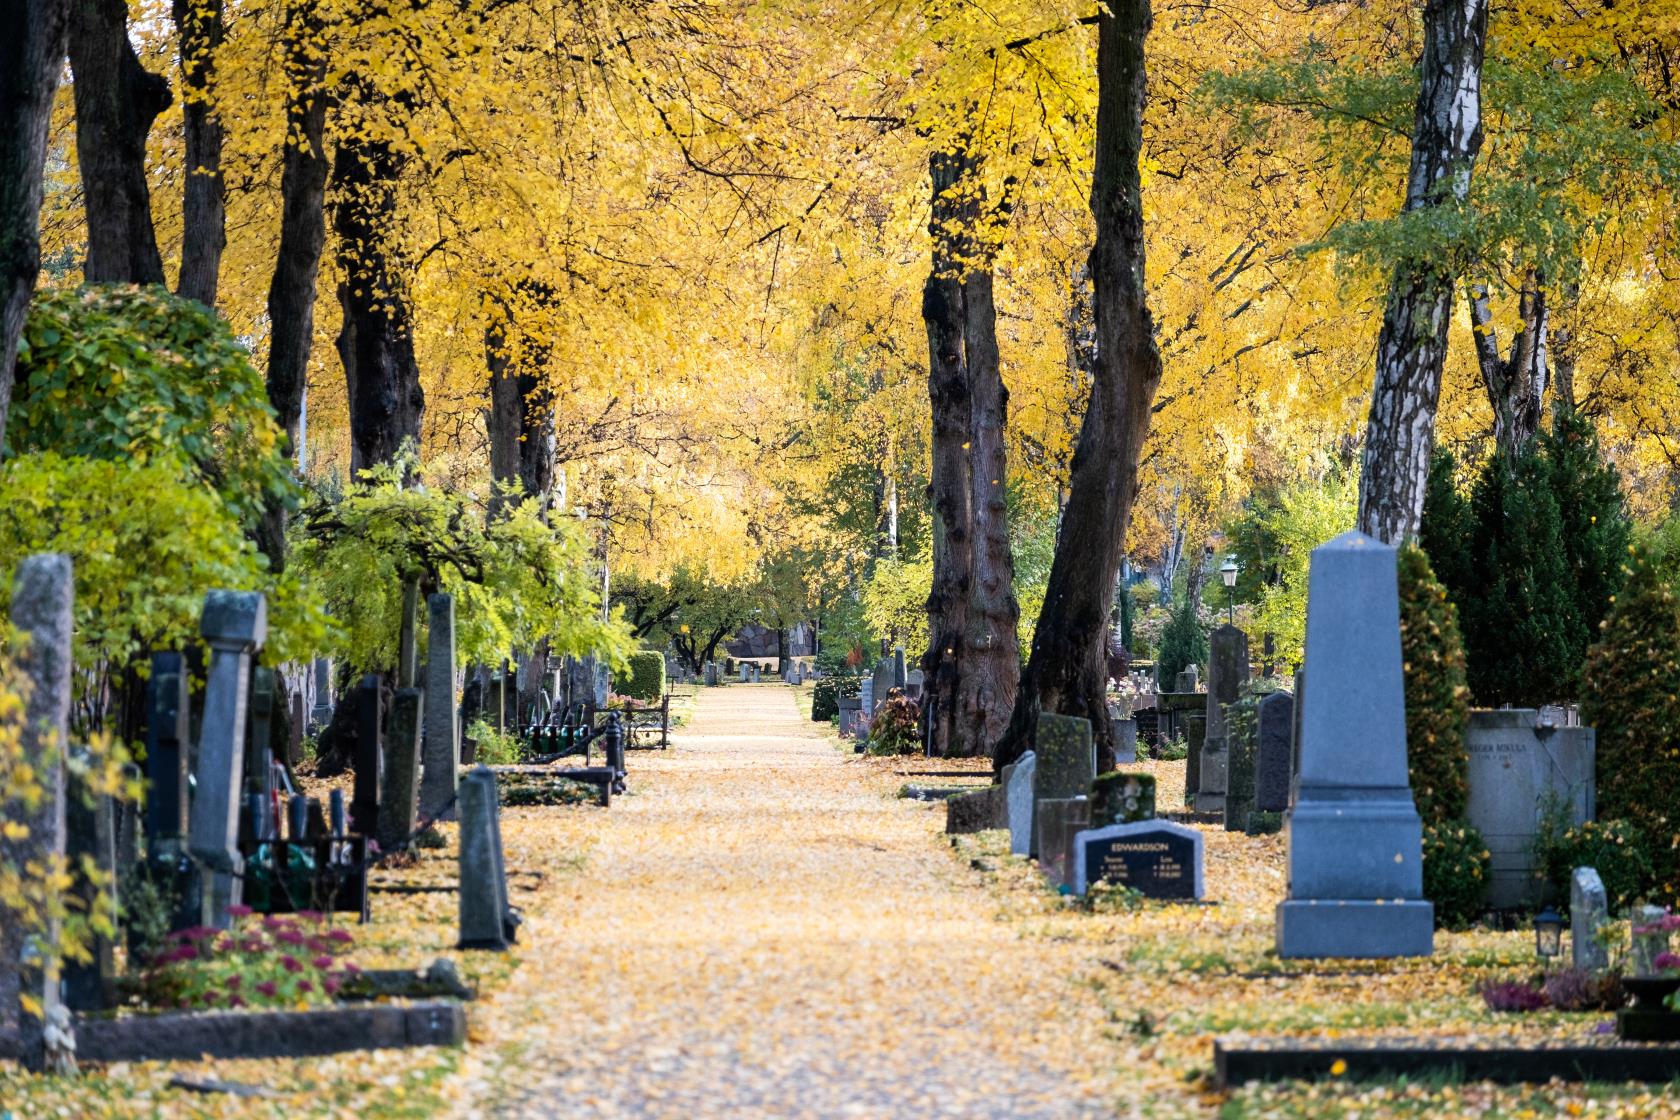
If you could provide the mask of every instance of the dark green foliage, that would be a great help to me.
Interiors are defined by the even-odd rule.
[[[1423,894],[1435,907],[1435,920],[1438,926],[1449,928],[1464,928],[1482,911],[1491,866],[1491,857],[1479,832],[1467,822],[1457,821],[1437,825],[1426,821],[1423,832]]]
[[[1571,894],[1571,878],[1576,867],[1596,868],[1604,884],[1608,903],[1613,911],[1626,914],[1630,905],[1647,894],[1655,882],[1650,850],[1637,826],[1625,819],[1590,821],[1572,827],[1566,810],[1546,812],[1533,844],[1537,871],[1548,885],[1553,898],[1566,904]]]
[[[1119,633],[1121,648],[1128,651],[1132,649],[1135,607],[1130,586],[1122,586],[1118,599]]]
[[[1583,674],[1582,722],[1597,729],[1596,763],[1598,816],[1605,820],[1625,819],[1646,838],[1663,901],[1674,901],[1680,867],[1680,601],[1644,551],[1635,551],[1628,565],[1625,585],[1613,602],[1597,643],[1589,651]]]
[[[1559,510],[1567,591],[1572,595],[1583,632],[1577,663],[1585,656],[1586,645],[1596,638],[1613,596],[1620,590],[1632,529],[1617,471],[1602,456],[1592,421],[1569,408],[1557,408],[1551,429],[1539,437],[1538,444],[1549,471],[1552,491]]]
[[[851,676],[831,675],[816,680],[812,687],[812,720],[818,722],[824,722],[834,719],[838,714],[838,700],[842,698],[856,698],[861,694],[862,676]]]
[[[899,755],[916,753],[922,749],[920,730],[920,708],[916,701],[904,695],[902,690],[895,688],[889,692],[886,700],[877,707],[870,729],[867,753],[874,755]]]
[[[1426,823],[1443,824],[1465,816],[1468,794],[1468,753],[1466,739],[1469,693],[1466,683],[1464,650],[1457,623],[1457,612],[1440,581],[1435,578],[1427,555],[1415,546],[1401,548],[1398,560],[1402,660],[1404,665],[1409,776],[1418,811]]]
[[[1445,587],[1454,604],[1459,602],[1465,589],[1477,586],[1476,566],[1472,553],[1475,524],[1470,502],[1459,488],[1457,480],[1459,464],[1450,451],[1438,448],[1432,458],[1427,479],[1424,507],[1417,542],[1426,555],[1434,576]]]
[[[1199,617],[1196,603],[1187,595],[1180,595],[1162,632],[1157,660],[1157,679],[1163,688],[1171,689],[1178,674],[1190,664],[1205,666],[1208,655],[1207,631]]]
[[[613,690],[621,695],[650,703],[657,702],[664,694],[666,682],[665,660],[663,654],[657,651],[641,650],[629,655],[625,669],[614,673]]]
[[[295,502],[298,492],[263,380],[225,322],[200,303],[175,297],[160,287],[90,285],[79,288],[46,288],[34,294],[18,357],[15,393],[5,434],[8,456],[32,450],[134,463],[180,456],[244,523],[254,523],[269,496]]]

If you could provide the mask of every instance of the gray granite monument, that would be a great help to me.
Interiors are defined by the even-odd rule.
[[[1314,550],[1310,561],[1305,656],[1314,694],[1302,700],[1301,767],[1294,803],[1287,816],[1289,885],[1287,899],[1277,906],[1277,953],[1284,958],[1378,958],[1431,955],[1433,948],[1433,905],[1422,898],[1421,825],[1409,785],[1395,549],[1361,533],[1349,531]]]
[[[453,815],[448,808],[456,796],[460,755],[460,729],[455,689],[456,671],[455,615],[452,595],[438,592],[428,597],[427,658],[425,672],[423,759],[419,813],[429,821]]]
[[[238,848],[240,799],[243,788],[244,743],[251,658],[266,640],[266,601],[260,593],[215,590],[207,595],[201,619],[201,633],[211,648],[190,817],[190,852],[201,869],[202,925],[225,929],[230,925],[229,907],[240,902],[241,855]]]
[[[1255,809],[1262,812],[1282,812],[1287,810],[1292,772],[1292,741],[1295,703],[1293,695],[1285,690],[1264,696],[1258,703],[1255,766]]]
[[[1558,726],[1557,722],[1532,709],[1472,710],[1466,732],[1469,788],[1467,819],[1482,835],[1492,858],[1488,904],[1501,909],[1521,907],[1536,901],[1539,884],[1534,867],[1533,846],[1546,805],[1556,803],[1566,809],[1571,826],[1593,819],[1595,808],[1595,733],[1592,728]]]
[[[1035,753],[1028,751],[1013,764],[1005,781],[1006,787],[1007,814],[1011,840],[1011,853],[1020,856],[1031,855],[1033,840],[1035,795],[1034,790],[1037,761]]]
[[[1609,967],[1608,949],[1597,938],[1598,930],[1609,921],[1607,895],[1599,873],[1594,868],[1584,867],[1573,870],[1570,902],[1572,962],[1574,967],[1591,972],[1602,972]]]
[[[1197,812],[1219,813],[1223,811],[1228,788],[1228,733],[1225,708],[1237,700],[1249,676],[1248,645],[1247,635],[1234,625],[1226,624],[1214,630],[1209,639],[1209,669],[1205,707],[1206,725],[1198,770],[1198,784],[1193,806]]]

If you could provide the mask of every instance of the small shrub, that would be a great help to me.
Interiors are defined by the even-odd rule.
[[[1498,1013],[1523,1013],[1544,1010],[1548,1005],[1548,998],[1543,988],[1533,983],[1519,980],[1503,979],[1484,982],[1478,990],[1488,1010]]]
[[[614,673],[613,690],[622,695],[647,703],[657,703],[664,694],[666,686],[666,669],[664,655],[658,651],[640,650],[629,655],[624,668]]]
[[[1082,902],[1083,908],[1094,913],[1121,913],[1133,911],[1141,906],[1145,896],[1136,888],[1104,879],[1090,885]]]
[[[474,723],[467,735],[476,741],[476,763],[483,765],[507,765],[517,763],[523,754],[523,743],[516,734],[509,732],[500,732],[487,722],[482,720]]]
[[[1456,821],[1443,824],[1425,823],[1423,833],[1423,894],[1434,905],[1436,924],[1448,928],[1462,928],[1469,925],[1482,910],[1491,868],[1491,856],[1480,833],[1466,821]]]
[[[825,722],[838,716],[838,701],[842,698],[856,698],[861,694],[862,676],[831,675],[819,679],[812,685],[812,719],[816,722]]]
[[[1616,978],[1598,976],[1584,969],[1568,967],[1547,976],[1542,989],[1550,1006],[1562,1011],[1579,1012],[1615,1009],[1621,1002],[1620,985]]]
[[[1417,809],[1425,822],[1440,824],[1461,818],[1468,807],[1468,750],[1466,740],[1469,701],[1463,644],[1456,610],[1422,550],[1409,545],[1400,550],[1398,564],[1409,774]]]
[[[920,724],[920,708],[916,701],[904,695],[901,689],[894,688],[888,693],[888,697],[877,709],[870,728],[868,753],[874,755],[892,755],[913,754],[921,749]]]
[[[139,982],[142,996],[152,1006],[190,1009],[293,1008],[328,1004],[357,966],[342,958],[354,942],[351,933],[342,927],[327,926],[323,916],[312,912],[255,919],[247,907],[235,907],[236,921],[230,932],[200,926],[170,934],[165,948],[154,956]]]
[[[1188,743],[1181,735],[1161,742],[1154,750],[1154,757],[1159,760],[1170,761],[1180,761],[1188,758]]]
[[[1608,904],[1621,913],[1648,891],[1654,880],[1653,861],[1644,837],[1633,823],[1623,819],[1586,822],[1578,826],[1571,825],[1566,805],[1555,803],[1546,805],[1533,843],[1536,869],[1558,899],[1569,899],[1573,870],[1588,866],[1598,871],[1605,887]]]

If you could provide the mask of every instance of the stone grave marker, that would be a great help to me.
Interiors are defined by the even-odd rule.
[[[1409,787],[1395,548],[1357,532],[1347,532],[1314,550],[1310,559],[1305,658],[1314,693],[1302,703],[1301,768],[1295,802],[1288,815],[1289,896],[1277,909],[1277,951],[1284,958],[1424,956],[1433,950],[1433,906],[1421,896],[1422,827]]]
[[[1051,883],[1058,888],[1070,886],[1072,876],[1072,850],[1075,835],[1089,828],[1091,821],[1091,803],[1087,796],[1068,798],[1045,798],[1038,801],[1035,810],[1036,845],[1040,867]]]
[[[1209,671],[1205,707],[1205,730],[1198,771],[1198,783],[1193,806],[1197,812],[1219,813],[1224,810],[1229,778],[1228,733],[1225,708],[1239,698],[1241,688],[1249,676],[1247,635],[1240,629],[1228,624],[1215,629],[1209,639]]]
[[[925,691],[925,672],[920,669],[911,670],[906,674],[905,689],[906,695],[920,703]]]
[[[872,675],[871,706],[867,709],[871,716],[884,703],[895,684],[895,664],[892,658],[883,657],[878,662]]]
[[[201,924],[226,930],[232,921],[227,908],[240,902],[243,864],[238,846],[250,660],[266,639],[266,601],[261,593],[214,590],[207,594],[201,620],[201,633],[211,648],[190,817],[190,852],[201,869]]]
[[[857,697],[841,697],[836,700],[840,735],[851,738],[856,732],[856,727],[861,710],[861,699]]]
[[[396,687],[400,690],[415,687],[418,683],[418,622],[419,588],[417,580],[404,582],[399,627],[399,643]]]
[[[499,827],[499,809],[495,775],[487,767],[477,767],[459,783],[460,831],[458,864],[459,948],[504,950],[514,941],[516,922],[509,906],[503,852]]]
[[[16,865],[66,854],[66,787],[64,757],[71,699],[73,578],[70,558],[62,554],[35,554],[20,562],[14,580],[11,599],[11,623],[29,638],[15,657],[21,674],[31,685],[25,704],[25,720],[19,731],[21,754],[37,768],[43,796],[34,807],[21,810],[28,834],[12,840],[0,835],[0,847]],[[26,1069],[68,1073],[74,1070],[74,1037],[65,1035],[69,1014],[62,1004],[59,976],[43,967],[44,958],[33,937],[24,936],[18,922],[0,919],[0,945],[5,953],[0,968],[11,974],[3,988],[17,993],[18,1055]],[[40,1017],[22,1007],[24,997],[42,1008]],[[40,936],[55,938],[58,926],[54,922]]]
[[[373,837],[377,833],[382,777],[384,712],[381,675],[376,672],[364,675],[355,699],[357,706],[357,733],[353,759],[354,780],[350,811],[350,826],[353,833]]]
[[[1035,759],[1034,796],[1036,800],[1063,799],[1088,795],[1095,775],[1095,756],[1089,720],[1042,712],[1038,718],[1034,749]],[[1032,855],[1036,855],[1037,826],[1031,836],[1035,846]]]
[[[1071,886],[1075,894],[1084,896],[1093,884],[1102,881],[1130,887],[1153,899],[1201,900],[1205,894],[1204,839],[1200,830],[1168,821],[1154,820],[1095,828],[1078,833],[1074,839],[1074,866]]]
[[[1293,695],[1285,690],[1263,696],[1258,705],[1255,766],[1255,809],[1264,812],[1282,812],[1287,810],[1292,769],[1292,742],[1295,704]]]
[[[424,695],[420,689],[409,688],[398,691],[393,701],[389,737],[384,754],[384,771],[376,837],[382,851],[393,851],[407,844],[417,829],[419,804],[422,718]]]
[[[316,731],[330,723],[333,706],[333,663],[331,658],[315,658],[311,666],[314,678],[314,703],[310,713],[310,731]]]
[[[428,596],[427,660],[425,674],[423,761],[419,813],[428,820],[454,816],[453,811],[447,808],[456,796],[460,755],[460,726],[455,696],[456,659],[455,654],[455,622],[453,598],[447,592]]]
[[[101,915],[116,929],[120,920],[115,808],[112,797],[95,793],[79,775],[87,773],[85,764],[67,768],[66,823],[66,852],[73,877],[70,894],[79,900],[82,913]],[[99,1011],[117,1006],[118,973],[114,937],[94,930],[89,937],[90,961],[66,961],[63,965],[64,1005],[75,1011]],[[103,891],[81,871],[86,864],[96,867],[107,885]],[[86,747],[72,744],[69,754],[72,760],[88,758]]]
[[[294,769],[303,762],[303,745],[307,715],[304,696],[301,690],[291,693],[286,741],[286,765]]]
[[[1570,906],[1572,962],[1574,967],[1591,972],[1601,972],[1609,967],[1608,949],[1596,939],[1597,930],[1609,920],[1607,895],[1599,873],[1593,867],[1574,868],[1572,877]]]
[[[488,674],[484,694],[483,717],[492,728],[499,732],[504,731],[506,726],[506,706],[507,700],[506,677],[502,671],[496,670]]]
[[[739,683],[750,683],[750,668],[748,662],[743,662],[738,665]]]
[[[709,661],[705,663],[703,672],[704,674],[703,679],[706,686],[716,687],[719,683],[719,675],[718,666],[715,661]]]
[[[893,687],[902,689],[906,686],[908,679],[905,649],[898,647],[893,650]]]
[[[1037,760],[1034,752],[1028,751],[1014,763],[1006,781],[1007,814],[1011,838],[1011,851],[1013,855],[1026,856],[1031,854],[1034,824],[1035,784]]]
[[[1670,935],[1661,925],[1668,912],[1661,906],[1645,904],[1636,907],[1631,918],[1629,961],[1633,976],[1637,978],[1648,978],[1658,975],[1657,958],[1669,950]]]
[[[873,715],[877,702],[874,679],[866,676],[861,683],[859,699],[860,703],[860,718],[865,724]]]
[[[1098,776],[1092,784],[1091,804],[1091,824],[1094,828],[1153,819],[1156,815],[1156,778],[1150,774],[1112,771]]]
[[[145,833],[148,855],[155,860],[167,852],[172,856],[179,853],[188,834],[189,716],[189,679],[184,658],[177,652],[159,652],[151,654],[146,735],[146,767],[147,781]]]
[[[276,675],[273,670],[261,665],[252,668],[248,706],[248,731],[244,769],[245,793],[255,810],[249,823],[252,837],[256,839],[270,839],[278,834],[278,821],[272,820],[275,786],[272,744],[272,734],[276,694]]]
[[[1174,692],[1179,693],[1192,693],[1200,691],[1200,676],[1198,666],[1192,663],[1179,672],[1175,680]]]
[[[1111,719],[1112,736],[1115,744],[1115,759],[1117,764],[1135,763],[1137,759],[1138,725],[1136,720],[1132,718]]]
[[[1471,711],[1467,731],[1469,794],[1466,818],[1481,832],[1492,858],[1487,902],[1498,908],[1515,908],[1534,902],[1539,885],[1532,852],[1544,805],[1553,798],[1567,808],[1572,826],[1593,819],[1595,808],[1595,731],[1591,728],[1558,726],[1531,709]]]
[[[1193,807],[1201,782],[1201,765],[1204,758],[1204,749],[1206,721],[1205,711],[1179,712],[1178,723],[1186,744],[1186,804]]]

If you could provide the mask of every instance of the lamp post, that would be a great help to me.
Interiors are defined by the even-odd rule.
[[[1561,937],[1564,924],[1563,920],[1556,910],[1548,904],[1534,919],[1537,955],[1544,961],[1558,956],[1561,951]]]
[[[1228,593],[1228,623],[1234,626],[1234,589],[1239,571],[1239,567],[1236,562],[1234,556],[1228,555],[1219,570],[1223,581]]]

